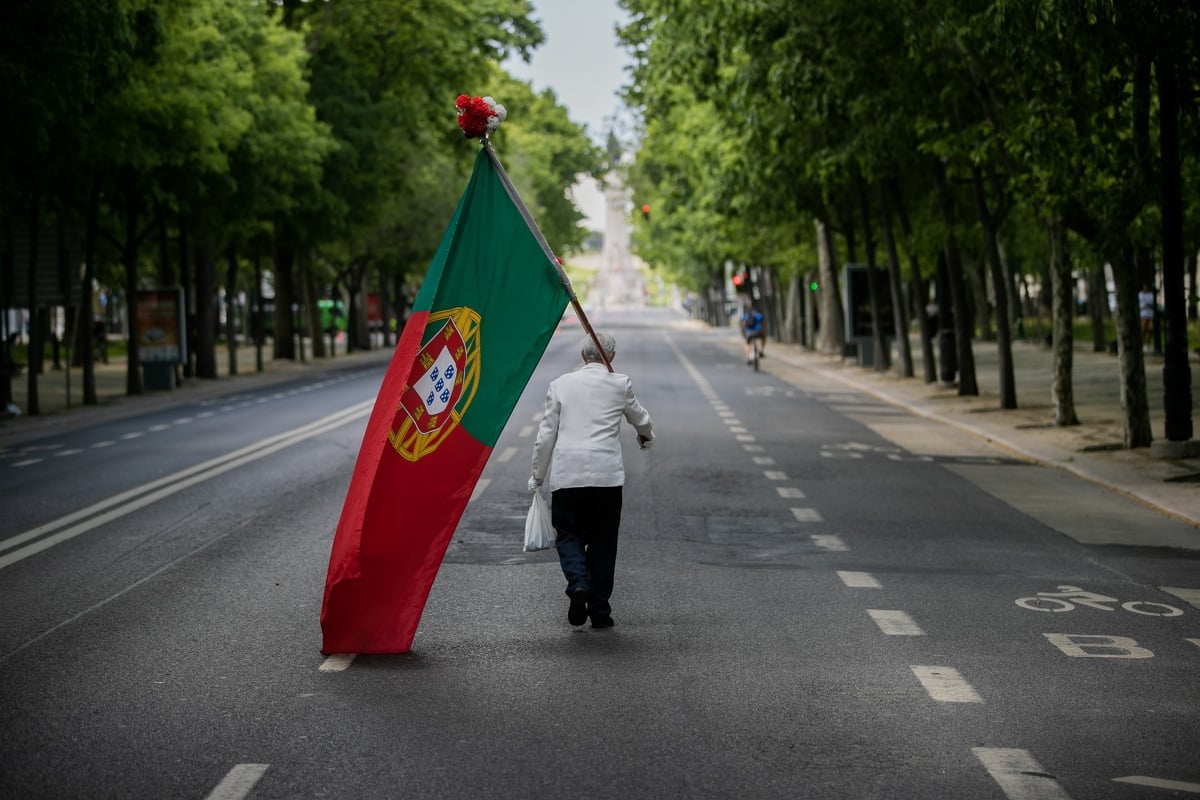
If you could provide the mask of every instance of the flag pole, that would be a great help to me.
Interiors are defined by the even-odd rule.
[[[549,245],[520,196],[493,149],[487,135],[480,137],[481,144],[491,163],[496,170],[507,193],[550,262],[554,265],[571,303],[587,335],[593,340],[602,359],[609,372],[614,371],[608,356],[600,342],[581,305],[570,281],[561,263]]]

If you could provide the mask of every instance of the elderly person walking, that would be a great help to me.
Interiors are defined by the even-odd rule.
[[[638,445],[645,448],[654,442],[651,416],[636,398],[629,376],[609,371],[596,341],[586,336],[582,346],[583,366],[554,380],[549,387],[533,453],[530,491],[536,491],[549,474],[552,520],[557,536],[556,545],[569,599],[568,623],[579,627],[590,617],[593,629],[613,626],[609,601],[613,587],[624,478],[620,433],[622,418],[636,428]],[[615,354],[615,341],[610,335],[595,333],[609,363]]]

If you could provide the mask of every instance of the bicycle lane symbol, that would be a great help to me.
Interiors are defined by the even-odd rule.
[[[1060,585],[1057,592],[1039,592],[1036,596],[1019,598],[1014,603],[1020,607],[1034,611],[1057,613],[1073,611],[1078,605],[1108,612],[1116,610],[1116,604],[1120,603],[1120,608],[1133,613],[1150,616],[1171,617],[1182,616],[1184,612],[1179,608],[1166,604],[1149,601],[1136,600],[1122,602],[1117,598],[1106,596],[1074,586]]]

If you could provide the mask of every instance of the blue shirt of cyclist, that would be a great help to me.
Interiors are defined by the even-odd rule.
[[[744,333],[748,336],[762,333],[763,316],[760,312],[753,310],[744,313],[742,319]]]

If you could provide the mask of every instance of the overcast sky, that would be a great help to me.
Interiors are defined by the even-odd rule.
[[[627,17],[614,0],[533,0],[535,18],[539,20],[547,41],[535,51],[529,65],[517,59],[506,62],[504,66],[512,75],[531,81],[536,90],[551,88],[562,105],[566,107],[572,120],[585,125],[591,138],[602,146],[621,105],[616,92],[628,78],[623,68],[629,61],[626,51],[618,45],[614,28]],[[603,227],[603,198],[594,184],[576,188],[576,201],[588,219],[586,225],[595,230]]]

